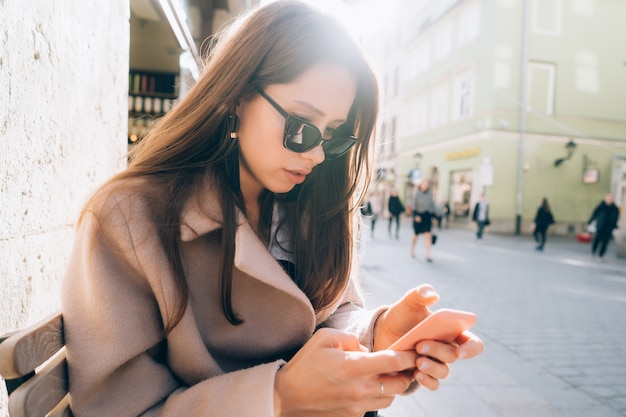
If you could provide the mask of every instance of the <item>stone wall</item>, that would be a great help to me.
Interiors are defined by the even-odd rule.
[[[59,288],[73,239],[73,229],[79,212],[88,195],[107,178],[124,167],[127,138],[127,95],[129,48],[129,0],[112,0],[98,3],[61,0],[0,0],[0,306],[0,333],[30,324],[59,308]],[[6,392],[0,388],[0,416],[6,415]]]

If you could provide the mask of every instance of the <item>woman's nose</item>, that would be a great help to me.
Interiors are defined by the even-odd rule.
[[[310,160],[316,165],[318,165],[322,163],[325,159],[325,155],[324,150],[322,144],[321,144],[304,153],[303,155]]]

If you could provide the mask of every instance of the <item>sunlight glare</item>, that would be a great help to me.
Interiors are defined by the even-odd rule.
[[[398,0],[388,0],[383,4],[378,0],[357,0],[349,3],[341,0],[302,0],[305,2],[325,12],[335,16],[345,25],[348,30],[356,39],[360,39],[373,33],[380,25],[385,24],[391,19],[395,11]],[[278,0],[262,0],[261,4],[267,4]]]

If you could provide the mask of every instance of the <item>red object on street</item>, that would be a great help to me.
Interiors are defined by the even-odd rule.
[[[576,238],[578,242],[585,243],[590,243],[592,236],[590,233],[586,232],[581,232],[577,234]]]

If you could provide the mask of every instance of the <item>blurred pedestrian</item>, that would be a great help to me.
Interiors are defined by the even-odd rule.
[[[392,237],[392,225],[395,220],[395,238],[399,240],[400,215],[406,210],[398,195],[397,189],[393,188],[390,193],[390,196],[388,200],[387,209],[389,213],[388,233],[390,238]]]
[[[619,217],[619,210],[614,203],[614,197],[612,193],[608,193],[603,200],[596,206],[587,224],[587,228],[594,220],[596,223],[596,230],[591,249],[593,258],[596,258],[596,251],[598,258],[602,261],[614,229],[616,229]]]
[[[435,202],[435,210],[433,216],[436,221],[437,225],[437,227],[440,231],[442,229],[442,225],[444,214],[444,205],[439,202]]]
[[[544,197],[541,202],[540,206],[538,208],[532,224],[534,238],[537,245],[535,249],[539,251],[543,251],[545,244],[547,231],[550,225],[554,223],[554,218],[549,205],[547,198]]]
[[[480,196],[480,200],[475,204],[472,220],[477,223],[477,228],[476,237],[478,242],[481,243],[484,231],[484,228],[490,224],[489,215],[489,204],[487,200],[484,191]]]
[[[432,262],[431,254],[432,238],[431,230],[432,228],[432,221],[435,211],[435,204],[433,195],[430,186],[430,181],[424,178],[419,185],[414,195],[412,203],[413,225],[414,234],[411,241],[410,252],[411,256],[415,258],[415,246],[418,240],[419,235],[423,234],[425,241],[425,253],[427,262]]]
[[[443,219],[441,220],[445,220],[445,228],[448,228],[450,215],[450,206],[449,201],[446,201],[443,206]]]
[[[369,201],[369,206],[370,218],[371,236],[375,238],[375,225],[379,217],[383,211],[383,206],[382,199],[380,194],[377,190],[373,190],[370,196]]]

